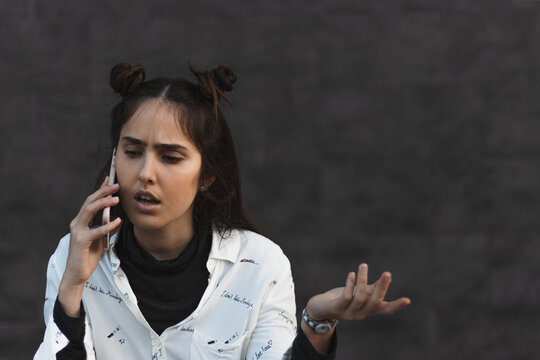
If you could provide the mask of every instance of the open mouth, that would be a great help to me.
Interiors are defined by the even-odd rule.
[[[145,194],[140,194],[135,197],[135,198],[137,201],[145,205],[156,205],[160,203],[160,201],[149,195]]]

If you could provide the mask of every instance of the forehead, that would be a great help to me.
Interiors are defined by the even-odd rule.
[[[156,142],[165,143],[192,143],[184,132],[180,123],[182,115],[178,108],[171,104],[157,99],[150,99],[141,103],[131,118],[126,122],[121,131],[120,138],[128,136],[143,140],[148,143]]]

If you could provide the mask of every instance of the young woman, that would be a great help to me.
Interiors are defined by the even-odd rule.
[[[225,66],[205,72],[191,70],[198,80],[194,83],[181,78],[173,79],[157,78],[146,82],[144,66],[119,63],[112,69],[110,83],[122,100],[113,108],[111,134],[116,156],[114,166],[118,183],[108,185],[108,163],[100,177],[101,187],[87,198],[48,264],[44,314],[47,327],[43,341],[34,359],[222,359],[280,359],[284,357],[299,359],[331,359],[335,352],[335,325],[339,319],[361,319],[369,315],[395,312],[411,302],[406,297],[388,303],[383,299],[390,283],[390,274],[385,272],[375,284],[367,285],[367,264],[359,265],[358,274],[349,273],[345,286],[311,298],[303,312],[302,324],[297,333],[293,283],[288,260],[279,247],[258,233],[244,210],[240,189],[239,171],[232,139],[220,107],[221,101],[230,102],[225,92],[230,90],[237,77]],[[110,206],[114,221],[101,225],[101,212]],[[110,247],[103,245],[111,232]]]

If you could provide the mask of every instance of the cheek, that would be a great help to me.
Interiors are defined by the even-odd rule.
[[[122,185],[120,182],[120,189],[118,193],[118,195],[120,202],[120,204],[123,208],[126,203],[127,203],[129,198],[130,198],[127,187],[122,187]]]
[[[176,181],[171,178],[168,185],[170,189],[176,189],[175,191],[179,193],[178,199],[184,199],[181,201],[193,201],[198,191],[199,177],[199,172],[197,168],[195,170],[183,173],[176,178]]]
[[[123,156],[119,156],[117,159],[115,167],[116,176],[116,180],[121,186],[122,184],[123,183],[130,182],[130,180],[135,174],[135,167],[123,158]]]
[[[190,197],[195,195],[198,189],[198,178],[197,174],[184,174],[181,176],[168,178],[166,187],[172,191],[177,192],[182,197]]]
[[[199,161],[195,161],[189,168],[186,168],[182,175],[183,180],[182,181],[183,185],[192,188],[196,192],[198,188],[199,184],[199,179],[200,175],[201,165]]]
[[[124,166],[122,166],[122,163],[117,163],[115,169],[116,173],[116,177],[115,182],[117,182],[120,186],[119,195],[121,199],[125,197],[129,187],[130,181],[129,182],[130,176],[129,171],[125,171],[128,169]]]

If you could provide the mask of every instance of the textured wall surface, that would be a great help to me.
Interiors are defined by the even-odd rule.
[[[187,61],[200,68],[228,63],[240,77],[231,96],[235,105],[227,114],[236,141],[248,207],[291,259],[296,283],[298,308],[302,308],[310,295],[341,284],[359,262],[368,262],[372,281],[385,269],[394,273],[389,297],[410,296],[414,303],[403,312],[340,325],[338,359],[540,359],[537,343],[540,338],[540,218],[540,2],[523,0],[377,0],[259,1],[113,1],[5,0],[0,3],[0,187],[1,194],[0,277],[0,359],[29,359],[39,345],[44,329],[42,314],[46,262],[93,185],[96,172],[108,155],[108,112],[117,98],[107,85],[109,68],[119,61],[144,62],[149,77],[187,75]]]

